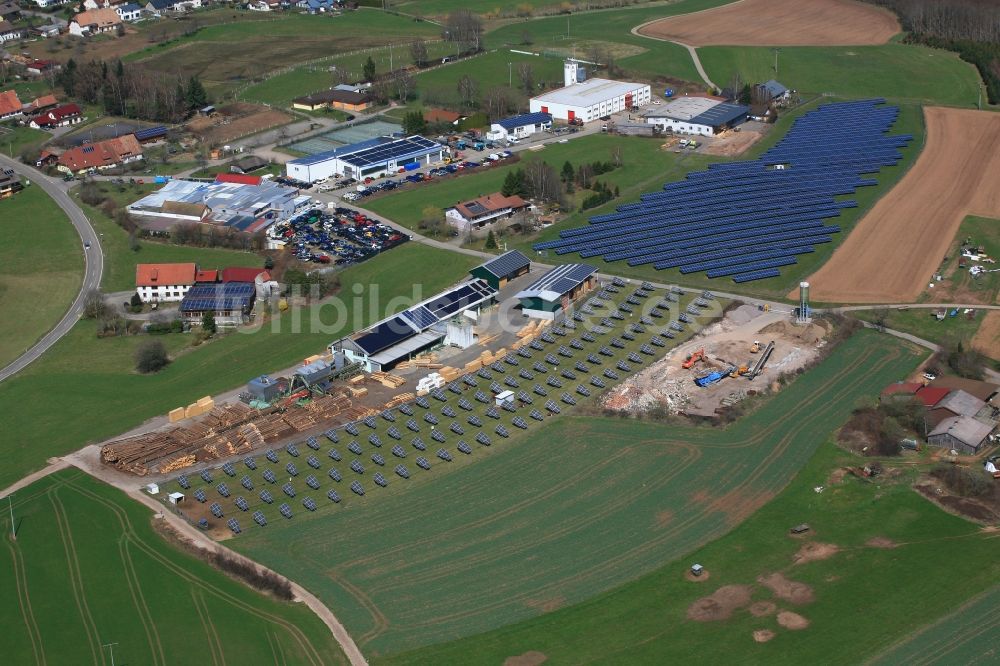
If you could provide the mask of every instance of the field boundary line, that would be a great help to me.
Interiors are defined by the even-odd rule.
[[[31,607],[27,584],[27,576],[20,550],[13,544],[8,536],[5,541],[11,555],[18,597],[18,602],[35,658],[36,664],[47,664],[44,652],[44,646],[38,626]]]
[[[208,610],[200,591],[192,587],[189,590],[192,599],[192,603],[196,611],[208,642],[212,661],[217,666],[221,663],[217,652],[221,650],[221,646],[218,640],[218,636],[213,626],[209,626]]]

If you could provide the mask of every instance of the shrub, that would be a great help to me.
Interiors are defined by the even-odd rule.
[[[165,367],[169,362],[169,360],[166,349],[162,342],[155,340],[148,340],[139,345],[135,353],[136,367],[137,371],[144,374],[154,373]]]
[[[975,497],[984,495],[990,492],[992,488],[993,480],[989,478],[983,470],[976,468],[970,468],[945,463],[937,465],[930,474],[944,483],[953,493],[967,497]]]

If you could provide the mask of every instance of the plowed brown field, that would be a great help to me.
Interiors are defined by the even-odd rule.
[[[914,301],[926,286],[945,255],[964,217],[968,215],[1000,218],[1000,114],[995,113],[934,107],[926,107],[926,145],[913,167],[890,192],[876,203],[822,268],[809,279],[814,300],[830,302],[882,303]]]
[[[648,37],[676,41],[693,46],[725,45],[740,46],[811,46],[884,44],[902,29],[891,12],[851,0],[742,0],[732,4],[700,12],[657,20],[639,27],[637,32]]]

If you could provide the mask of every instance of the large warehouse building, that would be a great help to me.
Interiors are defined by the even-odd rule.
[[[622,82],[599,78],[585,79],[576,61],[567,60],[564,67],[564,87],[530,98],[530,113],[550,113],[553,118],[570,122],[575,120],[592,121],[611,114],[644,106],[651,102],[651,90],[649,85],[630,82]]]
[[[314,155],[293,160],[286,164],[287,177],[311,183],[335,176],[361,180],[367,177],[378,177],[394,173],[409,164],[419,164],[422,160],[427,164],[443,159],[447,147],[420,136],[398,137],[378,137]]]
[[[710,136],[745,122],[749,112],[749,107],[737,104],[727,103],[715,98],[695,96],[684,96],[664,105],[651,108],[643,114],[647,123],[658,127],[662,130],[683,134]]]

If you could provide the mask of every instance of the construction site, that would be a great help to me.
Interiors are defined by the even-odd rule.
[[[785,311],[780,312],[748,305],[742,305],[727,313],[723,319],[709,326],[697,336],[668,353],[665,357],[608,391],[600,402],[604,409],[638,415],[662,410],[672,414],[706,417],[716,416],[720,410],[738,403],[751,396],[778,390],[778,377],[811,364],[825,343],[830,324],[822,319],[796,326]]]

